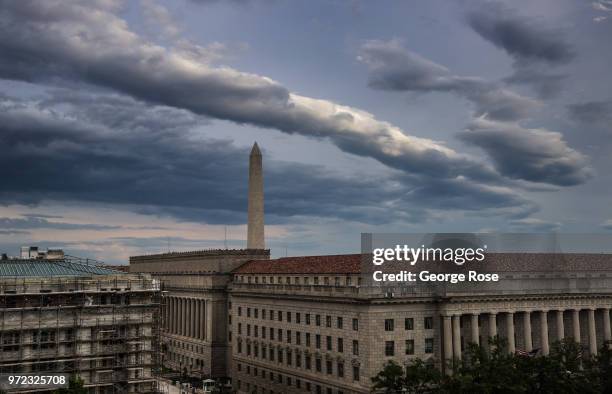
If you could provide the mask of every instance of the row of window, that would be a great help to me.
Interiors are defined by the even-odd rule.
[[[394,331],[395,327],[395,319],[384,319],[384,325],[385,331]],[[404,318],[404,330],[414,330],[414,318]],[[433,317],[424,317],[424,329],[434,329]]]
[[[251,330],[251,324],[246,324],[246,337],[252,337],[273,340],[290,344],[294,343],[300,346],[304,343],[305,346],[310,347],[312,342],[311,339],[312,336],[310,332],[303,333],[299,331],[284,330],[279,328],[275,330],[274,328],[262,326],[260,331],[260,327],[256,325],[253,326],[253,330]],[[344,352],[344,340],[340,336],[336,341],[336,351],[340,353]],[[319,333],[314,335],[315,341],[314,341],[316,349],[321,349],[321,341],[322,337]],[[326,346],[327,350],[332,351],[332,336],[326,336]],[[353,354],[358,355],[358,341],[353,339]],[[242,323],[239,323],[237,328],[238,330],[238,335],[243,335]],[[303,337],[305,341],[301,341]]]
[[[304,319],[302,319],[302,313],[298,312],[293,313],[290,311],[278,311],[246,307],[246,317],[259,319],[266,320],[274,321],[274,320],[282,322],[284,318],[286,322],[298,324],[302,324],[311,325],[312,321],[310,312],[303,314]],[[332,316],[326,315],[325,318],[325,326],[329,328],[334,327],[338,329],[344,329],[344,319],[340,316],[336,317],[335,322]],[[314,314],[314,326],[322,326],[322,315],[318,314]],[[352,330],[359,331],[359,322],[357,318],[352,318]],[[242,306],[239,306],[237,312],[238,316],[242,316],[243,314]],[[229,324],[231,324],[231,314],[229,317]]]
[[[261,352],[259,344],[246,343],[246,356],[277,362],[291,367],[302,368],[309,370],[313,370],[313,356],[310,354],[306,354],[290,349],[284,349],[280,348],[276,349],[272,346],[268,348],[261,346]],[[314,370],[318,373],[323,373],[323,364],[325,367],[325,374],[330,375],[334,374],[333,360],[326,359],[324,365],[321,357],[314,357]],[[339,378],[344,378],[345,374],[344,369],[344,361],[337,360],[336,365],[336,372],[335,376]],[[353,381],[359,381],[359,366],[353,366]],[[241,341],[238,342],[237,353],[242,354],[243,350]]]
[[[323,394],[323,387],[317,384],[313,384],[308,381],[301,381],[303,379],[295,378],[261,368],[253,367],[247,365],[245,369],[247,374],[256,378],[268,379],[272,383],[276,383],[283,386],[283,388],[295,386],[297,389],[304,390],[308,392],[312,392],[313,386],[315,394]],[[252,393],[262,393],[277,394],[271,389],[267,391],[264,387],[260,387],[256,384],[252,385],[248,382],[246,382],[245,387],[247,392]],[[239,378],[236,383],[238,390],[242,390],[242,382]],[[325,389],[325,394],[333,394],[333,390],[330,386]],[[352,368],[354,369],[353,373],[359,375],[359,366]],[[242,365],[238,362],[237,366],[238,372],[242,371]],[[344,394],[343,390],[336,390],[336,394]],[[282,394],[284,391],[278,393]]]
[[[340,353],[344,353],[344,339],[339,336],[336,340],[336,352]],[[332,336],[325,336],[326,351],[333,351],[333,341]],[[314,338],[315,338],[314,344],[316,349],[322,349],[322,336],[319,334],[315,334]],[[359,340],[352,340],[352,351],[353,355],[359,355]],[[295,345],[302,346],[302,332],[294,332]],[[312,344],[310,333],[305,333],[304,338],[304,345],[309,348]],[[292,338],[292,330],[286,330],[286,343],[291,344],[293,343]],[[283,342],[283,330],[278,328],[276,337],[279,342]],[[269,340],[275,340],[275,331],[273,328],[269,328]],[[266,327],[262,327],[262,339],[266,339]],[[258,327],[254,325],[254,337],[258,337]],[[247,325],[247,336],[250,336],[250,325]],[[238,334],[241,335],[241,324],[238,325]]]
[[[297,378],[293,379],[289,376],[283,376],[282,374],[267,370],[263,368],[253,367],[246,365],[244,371],[246,374],[254,377],[260,377],[275,382],[292,386],[293,381],[297,388],[301,388],[301,381]],[[352,377],[353,381],[358,382],[360,379],[360,365],[352,365]],[[336,369],[338,372],[338,377],[344,377],[344,363],[341,361],[337,361],[337,365]],[[329,375],[333,374],[332,370],[333,361],[327,359],[326,364],[326,373]],[[241,363],[236,364],[238,372],[243,372],[243,367]],[[305,387],[307,391],[311,391],[311,387],[309,382],[304,382],[306,383]],[[321,372],[320,363],[319,366],[318,372]],[[320,362],[322,359],[316,359]],[[341,394],[341,392],[337,393]]]
[[[317,277],[319,276],[312,277],[312,284],[309,276],[301,277],[297,276],[293,277],[289,276],[267,276],[238,275],[234,278],[237,283],[274,284],[315,285],[321,285],[329,286],[333,282],[334,286],[352,286],[356,284],[359,286],[363,283],[361,277],[356,278],[356,282],[351,276],[341,277]]]

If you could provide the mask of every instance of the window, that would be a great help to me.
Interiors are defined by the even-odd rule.
[[[353,366],[353,380],[355,381],[359,381],[360,379],[360,373],[359,366]]]
[[[337,338],[337,352],[342,353],[343,351],[343,338]]]
[[[341,317],[337,317],[337,327],[338,329],[342,329],[343,327],[343,318]]]
[[[321,316],[317,314],[315,317],[315,322],[316,326],[320,326],[321,324]]]
[[[352,326],[354,331],[358,331],[359,327],[358,320],[359,319],[353,318],[352,322]]]
[[[332,324],[332,317],[330,316],[326,316],[326,327],[331,328]]]
[[[295,334],[296,340],[295,339],[296,345],[301,345],[301,332],[297,331],[296,332]]]
[[[332,338],[331,336],[327,336],[326,339],[326,347],[328,351],[332,351]]]
[[[330,360],[326,360],[326,373],[331,375],[332,373],[332,361]]]
[[[287,365],[290,366],[292,365],[292,360],[293,360],[292,356],[292,352],[291,350],[287,350]]]
[[[295,320],[296,323],[299,324],[301,323],[301,315],[300,313],[296,313]]]
[[[282,341],[283,339],[283,333],[282,329],[279,328],[277,332],[278,334],[278,341]]]
[[[302,364],[302,360],[301,355],[300,353],[296,352],[295,363],[296,367],[297,367],[301,368]]]
[[[358,340],[353,340],[352,345],[353,355],[359,355],[359,345]]]
[[[262,320],[263,318],[265,321],[266,317],[266,309],[262,309],[262,314],[261,312],[262,316]]]
[[[258,338],[256,337],[260,336],[258,335],[259,331],[258,327],[259,328],[256,324],[254,327],[254,337]]]
[[[309,370],[311,369],[311,355],[305,355],[305,368]]]
[[[309,347],[311,346],[311,335],[310,333],[306,333],[306,346]]]
[[[414,328],[414,319],[412,318],[405,318],[405,330],[413,330]]]
[[[251,334],[251,325],[249,324],[247,324],[247,336],[250,336]]]
[[[283,321],[282,312],[283,311],[278,311],[277,314],[277,319],[279,322]]]
[[[251,315],[251,308],[247,308],[247,317],[249,317],[250,319]]]
[[[274,320],[274,310],[270,310],[269,318],[270,320]]]
[[[414,340],[412,339],[405,341],[405,354],[408,355],[413,355],[414,353]]]
[[[239,305],[238,310],[238,316],[241,316],[242,314],[242,309]]]
[[[338,377],[344,377],[344,364],[342,361],[338,361],[337,366],[337,373]]]
[[[271,327],[269,328],[270,332],[270,340],[274,340],[275,339],[274,336],[274,329]]]
[[[424,328],[427,329],[433,329],[433,317],[425,317],[424,320]]]
[[[385,329],[385,331],[393,331],[394,329],[394,319],[385,319],[384,325]]]
[[[310,325],[310,314],[306,314],[305,317],[305,323],[308,325]]]
[[[315,361],[315,366],[316,372],[322,372],[321,363],[322,365],[321,360],[320,358],[316,358]]]
[[[278,363],[282,363],[283,361],[283,350],[279,348],[277,353],[277,357]]]
[[[258,313],[259,311],[256,307],[254,310],[254,316],[255,318],[259,318],[259,313]]]
[[[394,341],[385,341],[385,356],[394,356],[395,351],[395,346]]]
[[[336,287],[340,286],[340,279],[339,277],[335,277],[334,280],[335,286],[338,286]]]
[[[433,353],[434,349],[434,339],[432,338],[426,338],[425,341],[425,353],[429,354]]]
[[[291,322],[292,320],[292,316],[291,312],[287,312],[287,322]]]
[[[241,335],[242,335],[242,323],[238,323],[238,334]]]
[[[261,332],[263,340],[264,339],[266,339],[266,327],[262,326]]]
[[[320,334],[316,334],[315,339],[315,347],[318,349],[322,348],[321,347],[321,336]]]
[[[286,337],[287,343],[291,343],[292,338],[291,331],[292,330],[287,330]]]
[[[269,349],[269,357],[270,361],[275,361],[275,355],[274,350],[271,346]]]

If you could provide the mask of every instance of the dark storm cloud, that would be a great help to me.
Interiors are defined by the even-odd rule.
[[[75,95],[56,90],[51,98],[37,102],[10,100],[0,101],[0,142],[6,150],[0,157],[0,177],[5,180],[0,196],[1,203],[35,203],[43,200],[80,201],[129,205],[135,212],[172,216],[182,220],[212,223],[245,223],[248,149],[238,149],[228,141],[204,139],[190,129],[200,124],[199,117],[188,112],[172,108],[146,105],[127,97],[114,95]],[[519,209],[528,203],[509,190],[474,187],[471,195],[465,179],[461,186],[449,182],[445,189],[446,197],[432,198],[424,192],[412,193],[412,185],[425,185],[432,180],[415,175],[401,178],[385,177],[377,179],[338,176],[319,166],[283,163],[267,160],[265,168],[267,222],[284,224],[290,216],[325,217],[372,223],[385,223],[404,217],[424,215],[423,208],[449,208],[463,209],[508,208]],[[428,203],[445,199],[444,203]],[[465,201],[473,202],[463,208]],[[42,217],[29,219],[43,221]]]
[[[11,230],[38,229],[74,230],[108,230],[119,229],[119,226],[113,226],[90,224],[80,224],[52,221],[50,221],[44,218],[38,217],[10,218],[4,217],[0,217],[0,228]]]
[[[489,3],[469,13],[468,22],[472,29],[483,38],[499,48],[505,51],[518,62],[525,63],[536,61],[541,61],[551,64],[564,64],[573,59],[575,55],[571,46],[564,40],[562,32],[544,27],[541,20],[519,16],[512,10],[498,3]]]
[[[439,178],[453,178],[460,175],[480,180],[500,177],[493,170],[476,159],[459,153],[435,141],[411,136],[396,126],[377,119],[371,114],[361,110],[292,93],[277,82],[263,76],[240,72],[228,67],[215,67],[210,64],[210,50],[190,43],[187,51],[185,43],[168,48],[147,41],[130,30],[126,22],[115,15],[117,7],[113,2],[98,1],[82,5],[49,0],[44,2],[23,0],[18,2],[2,1],[0,9],[0,78],[50,83],[58,81],[75,81],[112,89],[148,102],[188,110],[195,114],[327,140],[347,153],[370,157],[394,169]],[[499,97],[489,97],[487,101],[498,101]],[[507,110],[503,107],[495,110],[501,114]]]
[[[607,126],[612,128],[612,100],[606,101],[593,101],[582,103],[573,104],[568,107],[570,115],[572,118],[582,123],[590,125],[600,125]]]
[[[395,91],[436,92],[452,92],[472,102],[475,106],[477,117],[485,114],[492,118],[504,120],[515,120],[525,116],[540,104],[537,101],[517,94],[492,83],[477,77],[465,77],[452,74],[447,68],[422,57],[406,49],[397,41],[381,41],[373,40],[365,43],[360,50],[359,60],[366,64],[369,70],[369,85],[375,89]]]
[[[478,118],[474,120],[468,132],[460,134],[462,140],[483,148],[492,159],[498,172],[509,178],[562,186],[569,186],[585,182],[592,175],[583,155],[568,147],[560,134],[543,130],[526,129],[506,120],[520,120],[537,102],[519,95],[476,77],[465,77],[453,75],[445,68],[405,49],[396,41],[385,42],[379,41],[368,41],[361,49],[360,60],[367,64],[370,72],[370,85],[383,90],[428,92],[432,91],[453,92],[465,97],[476,105]]]
[[[556,72],[551,72],[549,67],[563,65],[568,63],[576,56],[572,46],[567,42],[564,33],[556,29],[547,28],[542,20],[520,16],[514,11],[499,3],[489,3],[469,13],[467,19],[469,26],[484,39],[504,51],[514,59],[514,74],[504,80],[508,83],[530,85],[541,98],[550,98],[559,94],[566,75]]]
[[[480,118],[475,120],[458,136],[463,140],[478,146],[487,152],[500,172],[509,177],[519,179],[562,186],[569,186],[582,183],[592,177],[592,170],[587,164],[586,156],[568,147],[561,134],[544,129],[527,129],[515,123],[499,122]]]

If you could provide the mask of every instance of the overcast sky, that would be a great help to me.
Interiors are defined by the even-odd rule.
[[[264,154],[267,242],[274,256],[359,252],[360,232],[612,232],[612,45],[612,1],[444,1],[410,2],[237,0],[49,1],[0,1],[0,251],[15,255],[22,244],[64,248],[69,254],[126,264],[130,255],[179,250],[245,246],[248,151],[256,140]]]

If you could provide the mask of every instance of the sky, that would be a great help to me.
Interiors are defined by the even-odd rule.
[[[132,255],[226,247],[245,248],[249,148],[257,140],[264,157],[266,241],[273,256],[357,253],[362,232],[463,232],[612,233],[612,101],[612,46],[612,0],[374,2],[341,0],[295,2],[276,0],[0,1],[0,251],[16,256],[21,245],[62,248],[69,254],[124,265]]]

